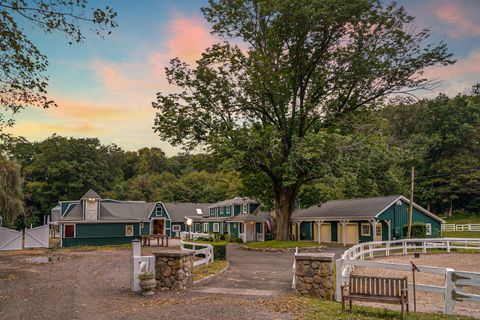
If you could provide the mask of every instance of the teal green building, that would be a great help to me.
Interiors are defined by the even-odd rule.
[[[309,208],[296,210],[292,215],[291,238],[295,240],[305,240],[316,241],[320,243],[342,243],[347,246],[363,242],[393,240],[406,238],[403,232],[403,226],[408,224],[410,203],[408,199],[399,195],[388,196],[343,200],[328,201],[320,206],[314,206]],[[444,221],[429,211],[414,203],[412,215],[412,222],[425,224],[427,237],[436,237],[440,236],[441,225]]]
[[[110,199],[102,199],[94,190],[90,190],[78,201],[63,201],[59,203],[60,211],[60,217],[58,221],[60,234],[60,247],[67,247],[93,245],[109,245],[129,243],[134,239],[146,235],[158,234],[170,237],[179,237],[181,231],[185,231],[185,217],[202,210],[206,211],[210,204],[178,203],[147,202],[141,201],[122,201]]]

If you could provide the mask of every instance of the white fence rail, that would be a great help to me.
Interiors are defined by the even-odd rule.
[[[480,232],[480,224],[442,224],[441,226],[441,230],[442,232],[447,231],[475,231]]]
[[[215,236],[212,234],[206,233],[188,232],[180,232],[180,236],[181,240],[189,239],[194,240],[196,240],[200,238],[212,238]]]
[[[186,242],[182,240],[181,243],[181,249],[184,250],[190,251],[194,251],[194,256],[203,255],[204,255],[203,259],[195,260],[194,259],[193,265],[196,266],[213,262],[214,259],[213,246],[209,244],[199,243],[190,242]],[[201,249],[196,249],[199,248]]]
[[[133,261],[132,282],[131,287],[132,291],[140,291],[140,287],[139,282],[140,284],[139,276],[141,273],[148,272],[155,274],[155,256],[141,256],[141,244],[140,240],[132,240]]]
[[[391,241],[383,241],[363,243],[356,245],[345,251],[341,259],[336,260],[336,300],[341,302],[341,286],[348,283],[349,276],[356,267],[364,267],[378,269],[401,270],[399,271],[411,272],[411,265],[371,261],[365,261],[365,259],[373,259],[374,257],[387,256],[394,254],[401,254],[405,255],[414,252],[419,252],[426,253],[430,250],[444,250],[449,253],[453,249],[461,249],[480,250],[480,239],[470,238],[439,238],[437,239],[406,239]],[[461,271],[457,271],[450,268],[444,268],[425,266],[418,266],[419,272],[445,275],[445,281],[443,286],[437,286],[422,284],[416,284],[416,290],[443,294],[445,299],[444,313],[449,314],[453,314],[454,304],[455,301],[480,301],[480,295],[463,292],[463,286],[467,286],[480,287],[480,273]]]

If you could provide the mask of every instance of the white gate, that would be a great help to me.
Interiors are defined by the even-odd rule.
[[[22,232],[1,227],[0,227],[0,250],[21,250],[22,248]]]
[[[29,229],[25,229],[25,243],[24,247],[27,248],[48,248],[49,246],[49,226],[48,224],[46,225]]]

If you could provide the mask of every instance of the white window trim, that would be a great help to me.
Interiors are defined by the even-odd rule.
[[[218,232],[216,233],[220,232],[220,230],[219,223],[213,223],[213,232]]]
[[[243,204],[242,209],[242,213],[246,214],[248,211],[248,204]]]
[[[194,232],[201,232],[202,230],[202,224],[200,223],[195,223],[194,230]],[[198,230],[197,227],[197,226],[199,226]]]
[[[76,238],[76,224],[67,224],[62,225],[64,226],[63,229],[63,238],[67,238],[68,239],[69,238]],[[66,234],[65,229],[66,226],[71,226],[73,225],[74,229],[74,235],[73,237],[69,237],[68,238],[65,235]]]
[[[203,232],[205,233],[209,232],[209,223],[203,223]]]
[[[361,236],[371,236],[371,224],[369,223],[361,223]],[[368,234],[364,233],[364,226],[368,226],[368,230],[369,230]]]
[[[172,225],[172,230],[173,232],[177,232],[181,231],[181,226],[179,225]]]
[[[426,223],[426,235],[432,235],[432,228],[431,223]]]

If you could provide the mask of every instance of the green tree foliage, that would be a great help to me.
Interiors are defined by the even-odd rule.
[[[116,146],[102,146],[97,138],[80,139],[66,138],[55,135],[35,145],[36,149],[31,163],[23,168],[23,172],[26,182],[24,191],[30,205],[34,206],[39,210],[38,214],[48,214],[51,208],[61,200],[67,200],[78,199],[90,188],[103,192],[111,189],[116,181],[122,178],[121,165],[123,152]]]
[[[400,147],[403,151],[405,168],[415,166],[418,176],[416,186],[416,197],[419,202],[439,213],[447,212],[450,216],[455,207],[465,208],[476,212],[480,211],[480,204],[477,200],[480,196],[480,97],[474,88],[471,94],[460,94],[451,98],[442,94],[435,98],[422,100],[415,103],[401,103],[389,106],[380,112],[380,118],[386,119],[385,134],[390,136],[391,144]]]
[[[0,215],[3,219],[3,225],[8,227],[12,226],[16,218],[24,213],[23,207],[22,180],[20,173],[20,168],[18,164],[13,161],[8,160],[8,159],[0,154]]]
[[[28,106],[34,106],[46,108],[56,105],[54,101],[47,98],[48,77],[46,73],[48,64],[47,58],[26,35],[23,26],[33,26],[47,33],[59,33],[65,35],[69,42],[80,42],[86,37],[82,30],[85,24],[91,26],[93,31],[98,34],[110,33],[117,25],[115,21],[117,13],[107,6],[105,9],[97,8],[90,8],[87,0],[39,0],[35,1],[19,0],[1,0],[0,6],[0,106],[5,109],[0,115],[0,129],[5,125],[12,125],[12,120],[6,117],[7,112],[15,113]]]
[[[194,68],[176,58],[166,70],[168,82],[180,88],[179,92],[166,95],[159,93],[153,106],[159,110],[155,120],[157,132],[171,143],[191,148],[200,145],[206,145],[216,152],[235,159],[242,170],[253,172],[261,171],[269,177],[277,216],[277,240],[288,240],[290,218],[298,194],[305,183],[331,174],[336,155],[349,150],[343,144],[351,140],[324,131],[350,112],[367,108],[388,94],[403,92],[429,87],[433,84],[421,76],[424,68],[438,64],[447,65],[453,63],[444,43],[428,43],[429,30],[414,31],[410,27],[414,19],[401,6],[387,5],[375,0],[311,1],[266,0],[262,1],[212,1],[210,6],[202,9],[206,20],[212,24],[213,33],[225,41],[206,50]],[[242,41],[248,49],[244,50],[231,43],[231,39]]]

